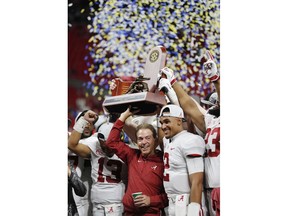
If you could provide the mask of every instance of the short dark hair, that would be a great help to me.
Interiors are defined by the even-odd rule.
[[[152,132],[153,136],[153,138],[157,139],[155,138],[157,137],[157,133],[155,129],[152,125],[147,123],[145,123],[138,125],[136,128],[136,136],[137,138],[137,134],[139,130],[144,129],[148,129]]]

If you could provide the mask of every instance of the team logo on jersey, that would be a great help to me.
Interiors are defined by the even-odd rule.
[[[150,167],[154,170],[156,170],[157,166],[157,165]]]
[[[96,151],[96,155],[105,156],[102,150],[98,149]]]
[[[109,211],[107,212],[109,213],[113,213],[114,211],[113,212],[113,207],[110,207]]]
[[[157,60],[159,56],[159,51],[158,50],[154,50],[150,55],[149,59],[152,63],[156,61],[157,61]]]
[[[184,201],[184,195],[181,195],[178,200],[179,201]]]

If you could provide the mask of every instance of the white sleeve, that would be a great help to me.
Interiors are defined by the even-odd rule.
[[[186,136],[181,145],[183,155],[187,158],[189,156],[194,156],[196,157],[203,156],[205,151],[205,143],[204,139],[200,136],[198,135],[190,134],[190,136]]]
[[[186,158],[186,162],[188,170],[189,175],[199,172],[204,172],[204,161],[203,157],[192,158],[188,157]]]
[[[97,137],[93,136],[91,136],[87,138],[82,141],[81,143],[86,145],[90,148],[92,152],[96,152],[97,148],[98,145],[100,148],[100,145]]]

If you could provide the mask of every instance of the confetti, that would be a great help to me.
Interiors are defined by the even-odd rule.
[[[85,58],[87,69],[83,72],[90,75],[91,80],[85,84],[86,91],[86,95],[92,95],[103,100],[109,89],[109,81],[115,77],[128,76],[136,77],[143,73],[147,54],[154,46],[163,45],[167,50],[167,58],[166,65],[175,71],[176,77],[187,85],[188,93],[202,97],[213,91],[214,87],[200,72],[205,61],[205,51],[209,49],[214,56],[218,69],[220,64],[220,0],[196,0],[192,1],[172,0],[158,0],[160,1],[144,0],[139,1],[135,0],[98,0],[100,1],[89,0],[89,12],[87,28],[91,35],[87,43],[86,49],[90,52]]]

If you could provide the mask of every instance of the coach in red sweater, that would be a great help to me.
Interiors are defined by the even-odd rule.
[[[128,165],[128,183],[125,195],[124,195],[123,200],[125,216],[153,216],[160,215],[161,210],[168,205],[168,199],[163,186],[163,172],[164,168],[163,159],[163,152],[156,150],[157,144],[157,133],[153,126],[149,124],[140,124],[136,129],[136,134],[138,149],[132,149],[120,140],[120,135],[126,119],[133,114],[129,108],[124,112],[122,113],[115,123],[110,133],[106,142],[106,145],[113,149],[119,158],[120,158]],[[142,192],[142,195],[137,196],[133,201],[132,193],[136,192]]]

